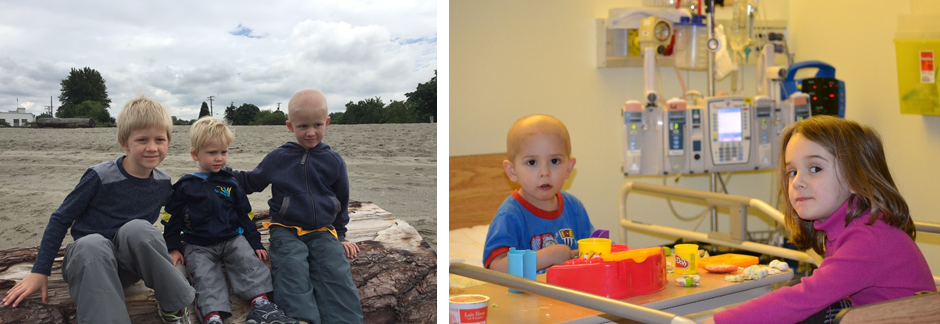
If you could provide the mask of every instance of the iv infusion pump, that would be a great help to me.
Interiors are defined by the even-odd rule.
[[[799,92],[791,95],[788,103],[792,116],[786,115],[790,120],[787,121],[787,124],[805,119],[811,117],[812,113],[809,97],[809,95],[805,93]]]
[[[625,142],[625,147],[623,161],[623,172],[625,176],[648,175],[665,175],[673,173],[687,173],[689,161],[689,134],[687,130],[689,112],[686,108],[686,101],[679,99],[672,99],[667,102],[665,110],[654,105],[643,106],[639,101],[632,100],[625,103],[622,111],[623,115]]]
[[[776,121],[773,115],[774,111],[771,99],[766,96],[759,96],[754,98],[754,121],[752,124],[752,150],[756,155],[755,165],[757,169],[768,169],[774,167],[777,159],[776,144],[777,135],[779,134]]]
[[[645,106],[638,101],[628,101],[623,108],[625,144],[623,159],[623,172],[625,176],[686,174],[773,169],[779,161],[777,136],[786,125],[810,117],[809,101],[805,94],[795,93],[785,102],[774,104],[771,98],[764,96],[749,98],[738,96],[710,97],[690,103],[680,99],[669,100],[663,108],[651,105]]]
[[[630,100],[625,103],[622,111],[624,124],[625,146],[622,171],[626,175],[632,176],[637,175],[661,175],[663,163],[663,110],[653,105],[645,107],[638,101]]]
[[[663,133],[664,137],[664,174],[675,173],[683,173],[687,172],[687,166],[689,162],[688,141],[689,141],[687,132],[688,114],[685,100],[679,99],[670,99],[666,105],[666,128]]]
[[[706,114],[704,131],[707,135],[703,145],[706,156],[705,163],[705,172],[720,172],[750,170],[754,168],[754,164],[751,158],[751,125],[752,127],[750,100],[740,97],[727,96],[706,98]]]

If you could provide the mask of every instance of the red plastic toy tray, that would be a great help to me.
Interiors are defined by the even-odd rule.
[[[552,284],[610,298],[619,299],[656,292],[664,288],[667,282],[665,263],[666,263],[661,246],[647,249],[630,250],[638,252],[634,256],[619,261],[605,262],[599,259],[580,259],[572,260],[563,265],[557,265],[548,269],[546,273],[546,282]]]

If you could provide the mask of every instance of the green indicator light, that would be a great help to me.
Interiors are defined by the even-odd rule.
[[[678,125],[676,122],[674,125],[674,129],[678,129]]]
[[[766,125],[766,119],[762,119],[761,121],[763,125]]]
[[[634,123],[632,126],[631,124],[631,129],[634,130],[636,129],[636,125]]]

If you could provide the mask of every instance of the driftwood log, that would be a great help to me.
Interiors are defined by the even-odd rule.
[[[41,118],[36,120],[37,126],[41,128],[45,127],[64,128],[95,128],[95,120],[88,118]]]
[[[347,239],[356,243],[361,249],[358,257],[350,261],[353,279],[358,288],[364,315],[364,323],[436,323],[436,255],[414,228],[371,203],[351,201],[349,210],[351,222],[348,226]],[[0,323],[77,323],[75,304],[71,299],[61,273],[61,256],[65,254],[63,247],[53,267],[48,286],[49,302],[43,305],[40,293],[34,293],[16,308],[0,306]],[[0,296],[30,272],[38,247],[0,250]],[[139,282],[125,290],[125,302],[132,321],[136,324],[163,323],[158,316],[153,291]],[[250,310],[250,303],[230,294],[233,314],[224,323],[243,323]],[[255,214],[264,245],[268,245],[268,231],[259,225],[269,217],[266,209]],[[201,323],[195,314],[194,306],[190,306],[190,323]],[[181,264],[178,269],[185,274]]]

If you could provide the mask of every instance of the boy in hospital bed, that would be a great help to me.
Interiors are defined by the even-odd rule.
[[[581,202],[571,194],[561,191],[563,184],[569,177],[576,161],[571,155],[571,142],[567,129],[561,121],[551,116],[543,115],[530,115],[520,119],[513,124],[507,135],[507,146],[508,160],[503,161],[503,167],[509,179],[522,185],[508,197],[499,208],[488,230],[483,255],[484,268],[508,273],[507,253],[511,248],[537,251],[537,267],[540,271],[578,256],[578,240],[590,237],[594,229]]]

